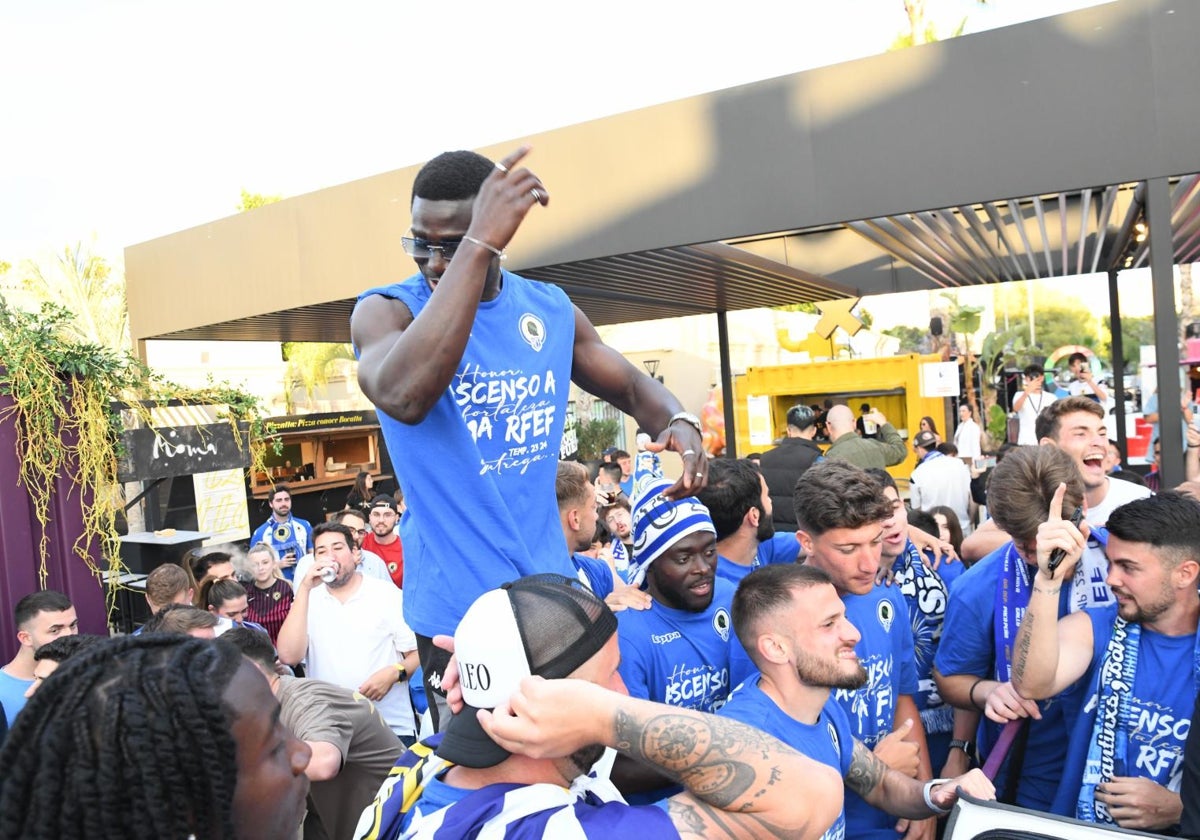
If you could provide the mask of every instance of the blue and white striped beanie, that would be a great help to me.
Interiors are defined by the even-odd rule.
[[[699,532],[716,533],[709,511],[696,497],[685,497],[672,500],[662,494],[675,483],[672,479],[656,478],[635,488],[635,499],[632,513],[634,542],[630,578],[630,583],[640,586],[651,563],[665,551],[685,536]]]

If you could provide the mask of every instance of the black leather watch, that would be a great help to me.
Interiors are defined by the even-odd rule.
[[[970,757],[974,758],[976,746],[975,742],[970,740],[954,739],[949,742],[949,748],[953,749],[957,748],[963,751]]]

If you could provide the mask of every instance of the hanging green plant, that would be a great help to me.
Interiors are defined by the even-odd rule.
[[[139,424],[153,429],[152,408],[175,400],[186,405],[217,406],[220,418],[229,420],[239,444],[244,438],[240,430],[248,430],[250,469],[264,469],[264,454],[271,430],[265,428],[257,398],[223,382],[201,389],[179,386],[156,374],[130,352],[64,338],[64,326],[74,317],[66,308],[47,302],[35,313],[14,309],[0,296],[0,390],[12,403],[0,412],[0,423],[15,423],[21,482],[29,494],[42,533],[39,548],[39,576],[42,587],[46,583],[51,503],[56,482],[65,476],[79,491],[83,525],[72,550],[94,573],[109,571],[114,582],[121,570],[116,522],[124,501],[116,475],[122,409],[133,414]],[[98,565],[88,549],[97,544],[101,559]],[[108,590],[110,608],[116,593],[115,583]]]

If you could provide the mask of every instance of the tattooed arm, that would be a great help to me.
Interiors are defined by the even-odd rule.
[[[915,780],[889,768],[856,738],[850,767],[844,779],[846,787],[856,792],[872,805],[895,816],[913,819],[923,819],[934,815],[924,801],[924,781]],[[930,798],[939,807],[945,809],[951,807],[957,799],[959,787],[976,798],[991,799],[996,795],[992,783],[976,768],[957,778],[949,780],[931,789]]]
[[[1019,629],[1013,650],[1012,687],[1023,697],[1036,700],[1052,697],[1068,687],[1083,675],[1091,662],[1093,641],[1091,619],[1085,610],[1058,619],[1059,597],[1058,590],[1059,582],[1044,580],[1040,573],[1035,579],[1028,607]]]
[[[534,677],[523,679],[520,690],[507,705],[479,715],[485,731],[505,749],[534,759],[567,756],[587,745],[604,743],[684,784],[687,792],[668,799],[668,813],[683,838],[819,838],[838,816],[842,807],[842,784],[835,771],[798,753],[771,736],[733,720],[632,698],[580,680],[544,680]]]
[[[1062,586],[1070,586],[1075,568],[1086,546],[1087,524],[1082,522],[1078,527],[1061,515],[1067,485],[1060,484],[1053,495],[1046,520],[1039,525],[1036,536],[1037,572],[1033,579],[1029,603],[1013,647],[1012,660],[1012,683],[1017,692],[1030,699],[1043,699],[1057,694],[1081,676],[1089,665],[1092,654],[1092,634],[1090,617],[1083,611],[1058,619]],[[1110,558],[1110,563],[1123,563],[1121,558]]]

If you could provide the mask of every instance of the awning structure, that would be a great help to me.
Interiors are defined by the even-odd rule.
[[[1200,122],[1200,4],[1147,0],[1120,0],[1077,12],[694,97],[480,149],[495,160],[523,142],[534,146],[529,161],[554,194],[548,210],[532,213],[509,248],[509,268],[562,286],[596,325],[712,312],[722,327],[727,311],[835,298],[1152,267],[1160,359],[1176,353],[1172,263],[1200,259],[1200,143],[1194,142]],[[126,263],[131,331],[138,342],[150,338],[345,341],[356,294],[413,272],[397,241],[406,228],[414,166],[305,195],[127,248]],[[1178,382],[1164,373],[1159,383],[1164,415],[1177,405]],[[1171,247],[1154,249],[1153,229],[1169,222]],[[1167,416],[1163,435],[1178,433]]]
[[[735,240],[674,247],[520,269],[524,275],[560,285],[597,325],[843,298],[868,293],[854,276],[915,273],[942,288],[1071,276],[1146,266],[1149,254],[1143,191],[1137,183],[1116,185],[871,218],[812,230],[790,231]],[[164,334],[158,338],[199,338],[241,340],[347,340],[353,297]],[[1173,256],[1176,263],[1200,261],[1200,177],[1194,174],[1171,180]],[[813,265],[823,265],[828,274],[813,273]]]

